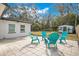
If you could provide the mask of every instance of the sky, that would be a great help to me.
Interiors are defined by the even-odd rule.
[[[38,13],[42,14],[46,14],[47,12],[52,14],[52,15],[56,16],[60,14],[56,9],[55,6],[57,4],[53,3],[55,4],[51,3],[34,3],[36,4],[32,3],[8,3],[8,5],[12,7],[16,7],[16,5],[21,6],[36,7],[38,12]]]

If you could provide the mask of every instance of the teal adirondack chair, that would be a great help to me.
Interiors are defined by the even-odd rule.
[[[66,40],[68,36],[68,32],[67,31],[63,31],[61,35],[59,41],[60,39],[60,44],[63,44],[62,40],[64,40],[66,44]]]
[[[42,40],[46,38],[47,35],[45,31],[43,31],[41,32],[42,36]]]
[[[38,36],[35,36],[31,35],[31,39],[32,39],[31,43],[35,43],[33,42],[37,41],[37,43],[40,43]]]
[[[31,39],[31,43],[34,43],[34,41],[37,41],[37,43],[40,43],[39,39],[37,35],[32,35],[31,31],[30,33],[29,31],[29,36],[30,36],[32,40]]]
[[[57,47],[57,41],[59,38],[59,34],[57,32],[53,32],[53,33],[49,35],[49,37],[45,39],[45,43],[47,47],[48,45],[48,48],[50,48],[50,44],[53,44],[56,49]]]

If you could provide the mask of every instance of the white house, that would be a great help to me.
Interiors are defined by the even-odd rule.
[[[19,22],[13,21],[1,20],[0,18],[0,39],[7,38],[12,38],[21,36],[25,36],[29,34],[30,31],[31,33],[31,24],[27,23]]]
[[[23,21],[17,21],[13,19],[5,19],[7,18],[3,19],[2,20],[1,16],[5,8],[2,7],[6,7],[4,5],[0,4],[0,39],[7,38],[12,38],[16,37],[25,36],[29,34],[30,31],[31,33],[31,24],[27,22]]]
[[[58,31],[60,32],[67,31],[69,33],[73,33],[74,29],[74,27],[70,25],[62,25],[58,27]]]

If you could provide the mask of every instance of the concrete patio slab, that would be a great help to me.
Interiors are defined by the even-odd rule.
[[[58,49],[52,48],[52,47],[49,49],[47,49],[44,43],[44,40],[43,42],[41,37],[39,37],[40,41],[40,44],[31,44],[31,39],[28,35],[27,37],[23,37],[15,38],[9,41],[9,44],[8,42],[4,44],[0,44],[0,56],[79,56],[79,48],[77,46],[77,42],[75,41],[67,40],[67,44],[63,45],[59,44],[59,41],[58,44]],[[7,38],[6,42],[8,40]],[[17,41],[12,41],[15,40]]]

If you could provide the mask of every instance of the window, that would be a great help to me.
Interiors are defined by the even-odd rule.
[[[15,33],[15,24],[9,24],[9,33]]]
[[[67,31],[67,27],[63,27],[63,31]]]
[[[59,30],[62,30],[62,27],[59,27]]]
[[[72,33],[73,29],[72,31],[72,28],[69,27],[68,30],[69,33]]]
[[[25,31],[25,25],[21,25],[20,29],[21,33],[24,33]]]

